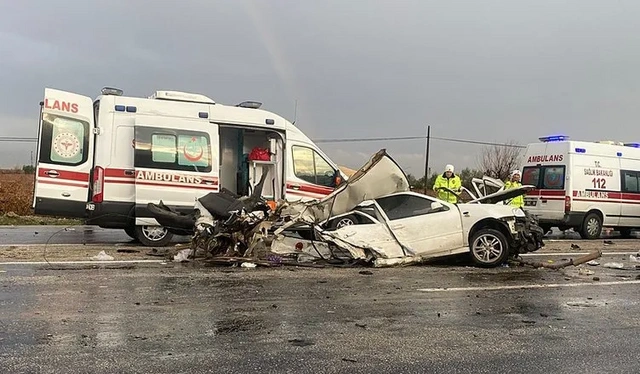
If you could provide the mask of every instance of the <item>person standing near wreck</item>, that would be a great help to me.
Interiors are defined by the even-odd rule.
[[[461,192],[461,188],[462,186],[460,177],[454,174],[454,166],[450,164],[446,165],[444,173],[440,175],[438,175],[432,189],[438,193],[438,198],[445,201],[456,204],[458,200],[458,195],[449,191],[443,189],[441,188],[446,188],[452,191],[459,193]]]
[[[510,189],[518,188],[522,187],[521,181],[521,174],[519,170],[515,170],[511,172],[509,180],[505,182],[505,190]],[[510,200],[509,205],[518,208],[524,208],[524,199],[522,194]]]

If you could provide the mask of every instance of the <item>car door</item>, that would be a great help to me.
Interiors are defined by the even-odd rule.
[[[396,194],[376,199],[376,203],[384,214],[390,228],[397,239],[406,247],[418,255],[430,255],[450,251],[464,246],[464,242],[461,218],[459,211],[455,205],[443,202],[424,195],[409,192]],[[441,208],[433,210],[433,203],[437,203]]]
[[[93,166],[94,130],[94,114],[93,102],[91,98],[76,94],[47,88],[42,103],[38,140],[38,159],[34,192],[33,207],[36,215],[52,215],[64,217],[85,217],[89,193],[90,174]]]
[[[291,201],[302,200],[320,199],[333,192],[336,186],[338,174],[338,170],[322,155],[310,144],[294,141],[287,141],[287,147],[289,158],[287,170],[286,187],[287,200]]]

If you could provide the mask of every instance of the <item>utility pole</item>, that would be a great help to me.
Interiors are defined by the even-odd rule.
[[[429,173],[429,161],[430,139],[430,125],[428,125],[427,130],[426,140],[425,159],[424,180],[424,192],[426,195],[427,191],[427,184]]]

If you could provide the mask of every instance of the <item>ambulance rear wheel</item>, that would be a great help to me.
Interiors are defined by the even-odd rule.
[[[124,229],[125,233],[130,237],[135,240],[137,240],[136,231],[136,230],[135,226],[131,226]]]
[[[171,233],[165,228],[161,226],[136,226],[135,228],[136,238],[145,246],[165,246],[169,244],[173,238],[173,234]]]
[[[580,236],[584,239],[596,239],[600,238],[602,231],[602,218],[598,214],[594,213],[589,213],[584,219],[582,227],[580,231]]]

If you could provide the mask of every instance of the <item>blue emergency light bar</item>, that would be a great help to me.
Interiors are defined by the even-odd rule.
[[[575,148],[575,152],[578,153],[586,153],[586,149],[582,148]]]
[[[640,148],[640,143],[624,143],[624,145],[629,147]]]
[[[564,141],[569,139],[569,136],[563,135],[550,135],[552,136],[541,137],[538,139],[542,142],[551,142]]]

